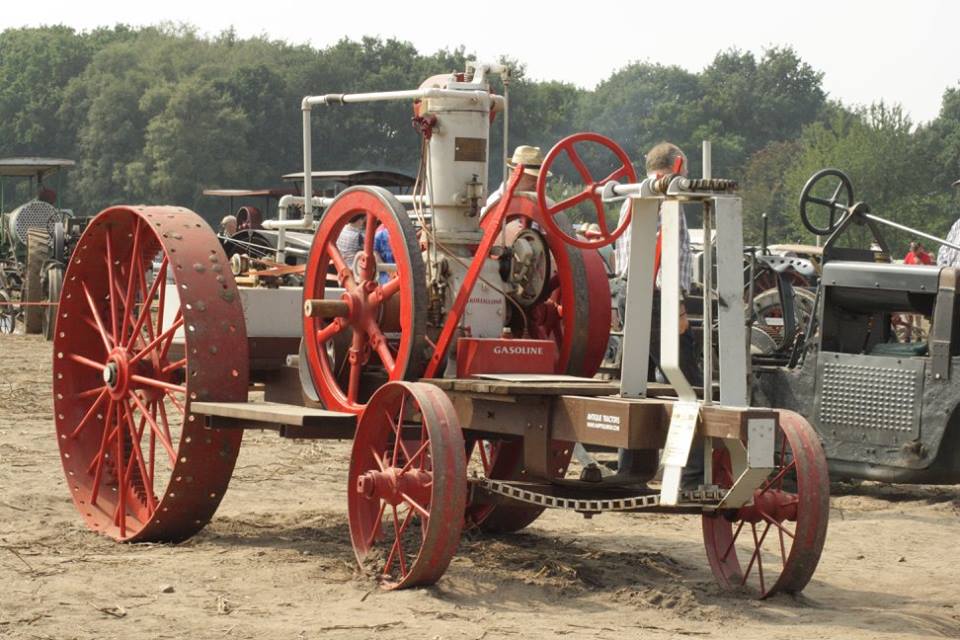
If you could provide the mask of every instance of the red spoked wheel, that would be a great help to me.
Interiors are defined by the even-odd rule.
[[[829,511],[829,480],[825,455],[816,432],[805,419],[793,412],[781,411],[776,436],[776,469],[754,494],[752,504],[733,511],[703,516],[702,523],[707,556],[716,579],[725,588],[752,587],[764,598],[781,592],[798,593],[807,585],[817,566],[825,540]],[[732,483],[730,457],[725,448],[714,451],[714,478],[719,485],[729,487]]]
[[[352,452],[348,486],[349,525],[354,551],[361,566],[374,566],[382,586],[391,589],[433,584],[443,575],[459,545],[467,494],[463,436],[452,403],[442,391],[430,384],[400,381],[387,383],[373,394],[359,420]]]
[[[390,192],[378,187],[354,187],[343,191],[325,212],[314,239],[305,275],[304,299],[326,299],[329,288],[328,272],[332,271],[343,290],[338,299],[346,304],[347,314],[336,318],[304,317],[304,339],[310,374],[327,409],[360,414],[370,393],[384,382],[420,378],[427,363],[426,339],[427,301],[425,269],[414,229],[404,208]],[[336,243],[348,225],[358,218],[364,221],[361,246],[349,264]],[[385,229],[394,263],[379,265],[374,249],[374,236],[379,229]],[[350,347],[345,354],[339,353],[337,346],[347,334]]]
[[[169,207],[114,207],[99,214],[84,232],[68,266],[60,298],[54,337],[54,387],[57,434],[63,465],[74,502],[90,528],[120,541],[175,541],[187,538],[208,523],[225,493],[239,449],[242,431],[208,430],[190,408],[193,401],[246,401],[248,373],[247,348],[243,311],[227,259],[213,231],[198,215],[185,209]]]
[[[468,474],[498,480],[522,480],[526,478],[523,462],[523,442],[518,440],[473,440],[466,441]],[[546,508],[518,503],[497,503],[476,501],[468,503],[465,514],[466,527],[477,528],[488,533],[513,533],[531,525]],[[564,478],[572,456],[573,443],[557,440],[552,441],[552,477]]]
[[[584,249],[596,249],[612,243],[629,227],[630,215],[625,216],[616,228],[610,230],[606,218],[605,206],[599,191],[607,183],[625,178],[630,183],[636,183],[637,177],[628,155],[611,139],[596,133],[584,132],[569,136],[560,141],[550,150],[544,159],[537,182],[537,201],[544,214],[544,225],[551,232],[560,235],[565,242]],[[559,158],[564,154],[574,167],[582,180],[584,187],[579,193],[554,204],[549,203],[546,191],[546,184],[550,174],[550,168]],[[557,215],[587,201],[591,201],[596,211],[599,232],[594,238],[581,238],[562,229],[554,220]],[[600,146],[613,154],[618,164],[615,169],[599,180],[594,177],[575,147],[576,143],[588,143]]]
[[[569,246],[558,234],[547,231],[544,235],[550,251],[554,268],[541,301],[524,309],[523,316],[516,308],[511,319],[511,328],[517,336],[526,335],[534,339],[552,339],[557,343],[559,355],[556,372],[565,374],[592,377],[600,367],[609,337],[611,314],[611,294],[602,259],[595,250],[585,250]],[[531,198],[520,195],[514,197],[507,214],[504,236],[508,247],[520,230],[530,227],[535,222],[545,228],[545,217],[537,204]],[[569,233],[574,232],[562,213],[553,222]]]

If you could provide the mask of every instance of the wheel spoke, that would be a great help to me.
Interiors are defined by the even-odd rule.
[[[122,430],[117,432],[116,443],[116,455],[115,466],[117,481],[117,486],[118,500],[114,520],[120,529],[120,536],[124,538],[126,531],[125,502],[125,498],[127,491],[124,480],[126,476],[123,461],[123,441]],[[121,403],[116,403],[117,424],[118,430],[123,419],[121,415]],[[108,232],[108,248],[110,236]]]
[[[124,402],[127,418],[127,423],[133,443],[132,449],[138,468],[143,480],[149,511],[151,515],[156,509],[155,498],[153,490],[154,486],[153,478],[152,474],[148,474],[142,451],[140,442],[142,435],[142,428],[139,433],[133,420],[133,412],[128,404]],[[146,422],[141,415],[141,426]]]
[[[107,332],[104,326],[98,310],[94,301],[86,285],[86,282],[82,282],[81,285],[93,319],[102,341],[107,352],[111,351],[113,347],[113,341],[111,336]]]
[[[138,396],[134,393],[130,391],[129,396],[137,406],[141,413],[146,419],[148,424],[152,430],[156,432],[158,438],[161,444],[167,452],[172,466],[176,463],[176,454],[172,447],[172,442],[166,436],[157,424],[155,420],[151,417]]]
[[[745,523],[745,521],[741,520],[728,546],[725,550],[721,557],[721,561],[726,561],[730,553],[734,548],[735,543],[738,538]]]
[[[370,449],[376,463],[378,467],[381,472],[386,470],[386,466],[383,459],[373,446],[371,446]]]
[[[155,404],[159,409],[159,413],[163,429],[163,434],[167,441],[172,444],[173,439],[170,430],[168,417],[165,406],[163,402],[159,402]],[[156,423],[157,413],[155,409],[151,415]]]
[[[78,399],[85,399],[97,395],[102,391],[106,390],[108,388],[104,385],[98,386],[73,395],[73,398]]]
[[[95,411],[105,397],[108,397],[108,391],[106,387],[104,387],[83,417],[80,422],[69,436],[71,438],[76,438],[89,421],[91,417],[95,415]]]
[[[577,205],[591,198],[593,194],[593,188],[592,186],[579,193],[563,200],[552,207],[546,212],[550,215],[554,215],[562,211]]]
[[[183,325],[184,321],[181,314],[164,332],[158,335],[141,350],[132,357],[129,362],[132,365],[141,359],[165,340],[174,336],[176,331]],[[164,355],[161,351],[161,357]]]
[[[108,271],[108,279],[110,283],[108,290],[108,297],[110,302],[112,333],[114,336],[118,336],[117,317],[117,309],[116,300],[113,290],[115,279],[114,272],[112,240],[112,236],[109,226],[105,234],[106,242],[106,259]]]
[[[339,250],[334,244],[330,243],[325,248],[330,259],[333,263],[337,271],[338,280],[343,287],[347,289],[352,289],[357,286],[352,269],[346,262]]]
[[[429,448],[430,442],[426,440],[415,453],[412,457],[409,457],[405,465],[401,469],[400,473],[403,473],[409,470],[414,462],[418,457],[422,456],[424,452]]]
[[[359,362],[351,360],[350,365],[349,379],[347,395],[348,402],[352,404],[357,402],[359,391],[359,385],[361,369]]]
[[[791,470],[796,468],[796,462],[792,461],[790,464],[780,469],[774,477],[768,480],[762,488],[760,494],[764,493],[771,489],[776,482],[781,484],[785,474]]]
[[[394,273],[386,283],[377,287],[367,298],[367,303],[372,309],[389,299],[401,289],[401,283],[399,273]]]
[[[177,385],[168,382],[134,374],[135,375],[130,375],[131,382],[137,382],[137,383],[155,388],[168,390],[182,393],[186,393],[186,387],[181,385]]]
[[[90,502],[95,505],[98,496],[106,450],[112,437],[111,433],[110,417],[113,410],[114,402],[112,398],[108,402],[108,407],[104,419],[104,426],[100,446],[97,454],[92,461],[91,466],[95,463],[96,467],[94,474],[93,484]],[[91,469],[88,468],[88,474]]]
[[[431,513],[421,505],[415,500],[407,494],[401,491],[401,495],[405,502],[422,517],[425,521],[429,519]]]
[[[621,165],[620,167],[607,176],[600,182],[597,184],[604,184],[608,182],[616,180],[627,175],[628,169],[626,165]]]
[[[593,199],[598,213],[598,224],[602,236],[608,236],[608,229],[603,202],[599,195],[595,195]]]
[[[402,436],[403,414],[403,404],[405,400],[405,395],[401,400],[401,409],[397,421],[395,422],[388,411],[384,409],[384,413],[389,423],[395,434],[395,444],[391,462],[391,466],[396,467],[399,462],[398,455],[401,450],[408,462],[411,458],[409,452],[406,447]]]
[[[119,339],[120,343],[125,344],[125,334],[127,326],[127,322],[132,303],[134,280],[135,271],[139,268],[139,247],[140,239],[141,219],[137,217],[134,232],[134,236],[130,262],[126,295],[124,299],[124,312]]]
[[[78,354],[72,354],[68,354],[68,358],[79,364],[95,369],[102,371],[107,367],[103,364],[87,358]]]
[[[315,332],[315,338],[318,345],[323,345],[345,329],[348,326],[342,318],[337,318],[328,324]]]
[[[775,519],[757,507],[757,512],[771,525],[776,526],[781,533],[788,535],[792,539],[794,538],[794,534],[787,529],[779,522]]]
[[[188,361],[185,357],[183,359],[176,361],[165,366],[161,368],[161,373],[168,374],[178,369],[186,367]]]
[[[479,453],[484,471],[485,476],[489,478],[492,469],[486,449],[485,445],[485,441],[481,440],[477,440],[477,445],[479,448]]]
[[[386,338],[374,321],[370,320],[367,324],[366,331],[372,341],[375,345],[375,349],[380,358],[382,363],[388,374],[392,374],[396,367],[396,363],[390,349]]]
[[[171,402],[179,412],[181,415],[185,415],[185,408],[176,397],[173,392],[167,390],[163,390]]]
[[[564,148],[564,149],[573,165],[577,170],[581,177],[587,185],[593,185],[594,181],[591,173],[582,160],[572,144]]]
[[[126,345],[128,349],[132,348],[134,340],[140,333],[143,327],[146,326],[151,341],[156,334],[150,314],[151,304],[159,286],[165,282],[168,263],[168,258],[164,256],[157,273],[148,290],[146,286],[145,276],[142,269],[138,269],[139,273],[138,279],[142,295],[141,307],[140,312],[132,329],[130,339]],[[165,287],[161,291],[158,313],[158,319],[162,319],[163,302]]]

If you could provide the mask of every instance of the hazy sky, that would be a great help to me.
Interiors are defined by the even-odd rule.
[[[929,0],[867,2],[810,0],[789,2],[730,0],[707,2],[664,3],[659,9],[653,3],[529,2],[407,2],[374,0],[293,2],[286,0],[210,3],[200,1],[126,2],[48,0],[38,4],[8,0],[0,11],[0,29],[15,26],[62,23],[81,30],[116,23],[144,25],[166,21],[189,22],[210,35],[233,26],[240,36],[259,35],[322,47],[343,37],[358,38],[366,34],[410,41],[422,52],[461,45],[485,60],[507,54],[526,63],[532,78],[565,80],[589,88],[632,60],[644,60],[699,70],[709,64],[718,50],[734,46],[760,54],[765,47],[791,44],[805,61],[825,73],[824,86],[831,96],[850,104],[866,104],[880,99],[901,103],[917,123],[936,117],[944,89],[960,82],[960,2]],[[337,87],[317,87],[317,91],[335,91]]]

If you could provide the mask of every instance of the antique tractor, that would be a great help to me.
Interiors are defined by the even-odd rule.
[[[194,214],[177,207],[113,207],[99,214],[86,231],[65,276],[54,347],[54,408],[63,467],[75,504],[90,528],[121,541],[184,540],[210,521],[228,485],[245,428],[274,428],[285,438],[354,438],[347,480],[350,533],[357,559],[390,588],[430,584],[441,578],[456,550],[463,529],[513,532],[533,522],[546,507],[566,509],[590,516],[604,512],[675,512],[701,515],[708,560],[719,582],[728,588],[750,583],[761,596],[802,590],[814,572],[825,539],[828,513],[828,479],[822,450],[809,423],[791,411],[749,408],[743,304],[720,310],[720,403],[698,398],[678,367],[678,215],[681,201],[698,201],[717,215],[719,294],[729,295],[729,274],[742,272],[740,202],[730,181],[667,176],[637,182],[630,160],[614,142],[595,134],[577,134],[559,143],[545,156],[534,193],[516,191],[526,167],[518,164],[497,201],[481,214],[487,185],[490,123],[507,101],[491,92],[488,77],[508,71],[496,65],[470,65],[465,72],[432,77],[417,90],[304,98],[304,175],[312,175],[310,121],[313,107],[385,100],[413,101],[423,154],[413,194],[396,196],[379,187],[353,186],[331,199],[313,196],[311,180],[280,206],[303,207],[303,218],[264,222],[282,230],[315,229],[302,295],[302,331],[307,377],[324,408],[248,401],[249,359],[245,317],[254,298],[240,296],[217,236]],[[610,296],[602,266],[596,281],[590,275],[596,249],[628,231],[633,239],[623,380],[611,383],[592,378],[603,356],[609,325]],[[663,228],[662,363],[677,396],[655,398],[646,381],[659,218]],[[568,470],[574,443],[636,450],[643,461],[631,474],[608,479]],[[582,184],[578,193],[554,203],[547,197],[548,180],[567,161]],[[602,231],[590,239],[574,236],[564,215],[583,203]],[[607,204],[630,197],[633,215],[615,229],[605,220]],[[705,463],[693,485],[680,482],[693,446],[705,448]],[[650,485],[662,463],[661,486]]]
[[[44,180],[75,164],[70,160],[31,157],[0,159],[0,333],[12,333],[21,317],[27,333],[43,333],[48,339],[52,339],[55,316],[54,304],[58,298],[64,271],[72,245],[82,231],[85,220],[74,218],[71,211],[59,208],[56,193],[44,186]],[[4,197],[7,184],[4,178],[27,179],[27,191],[34,197],[8,212]]]
[[[960,394],[953,382],[960,353],[957,286],[960,270],[951,266],[894,264],[882,228],[889,227],[959,250],[959,246],[872,214],[867,203],[855,201],[853,187],[847,176],[834,168],[814,173],[802,191],[800,205],[801,219],[810,232],[826,237],[822,252],[822,274],[816,296],[815,310],[785,354],[755,360],[754,399],[762,404],[794,410],[809,418],[823,442],[833,477],[912,483],[960,483]],[[918,328],[909,338],[897,329],[907,321]]]

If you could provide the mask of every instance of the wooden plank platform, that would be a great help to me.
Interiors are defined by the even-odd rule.
[[[192,402],[189,407],[192,413],[204,416],[207,426],[211,428],[266,429],[279,431],[280,437],[297,438],[334,439],[352,438],[356,427],[356,415],[294,405],[260,401],[262,402]]]

